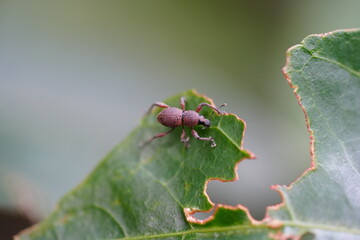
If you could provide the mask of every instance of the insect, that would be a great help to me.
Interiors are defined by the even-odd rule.
[[[210,127],[211,122],[203,116],[199,114],[203,107],[206,106],[212,109],[219,114],[224,114],[219,109],[227,104],[223,104],[218,108],[204,102],[198,105],[195,111],[191,110],[185,110],[185,98],[181,96],[180,101],[181,108],[171,107],[166,104],[161,102],[157,102],[153,103],[149,109],[148,114],[151,112],[154,107],[166,108],[157,115],[157,121],[163,125],[171,128],[169,131],[157,134],[150,139],[139,145],[144,146],[148,144],[154,140],[154,139],[163,137],[167,135],[172,132],[175,128],[181,126],[182,128],[181,141],[187,147],[189,146],[188,141],[189,143],[190,137],[186,137],[185,126],[190,127],[191,129],[191,133],[196,139],[211,142],[211,148],[216,146],[215,140],[211,136],[207,137],[200,137],[197,131],[193,127],[197,125],[203,125],[205,129],[206,127]]]

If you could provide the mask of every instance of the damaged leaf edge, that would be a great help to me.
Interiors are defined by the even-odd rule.
[[[317,169],[318,162],[315,153],[315,139],[313,131],[310,126],[310,121],[307,112],[305,108],[301,102],[301,98],[298,94],[298,85],[293,84],[290,76],[288,72],[288,67],[290,62],[291,54],[292,50],[301,46],[304,46],[304,42],[310,37],[319,37],[324,38],[332,35],[338,32],[348,32],[359,31],[360,29],[353,28],[351,29],[341,29],[324,33],[316,34],[312,34],[308,36],[299,44],[293,46],[288,49],[286,53],[286,61],[285,65],[282,70],[283,73],[288,83],[292,89],[298,103],[304,114],[306,126],[307,130],[309,134],[310,144],[310,166],[299,176],[292,182],[288,185],[273,185],[269,188],[279,193],[281,198],[281,202],[277,204],[273,205],[267,207],[265,217],[262,221],[267,222],[268,226],[279,227],[289,225],[285,223],[280,220],[274,219],[269,215],[269,211],[272,210],[274,211],[286,206],[286,202],[285,198],[284,193],[281,189],[282,188],[286,191],[290,191],[296,183],[298,183],[304,177]],[[303,231],[297,236],[291,234],[292,239],[296,240],[299,239],[307,233],[310,233],[310,231]],[[270,235],[275,239],[284,239],[285,235],[283,234],[278,234],[274,235]],[[286,237],[290,237],[287,234]]]
[[[225,180],[217,178],[210,178],[206,180],[203,193],[212,207],[208,210],[205,211],[196,209],[187,208],[183,209],[185,215],[188,222],[193,223],[200,224],[204,224],[214,219],[219,208],[222,208],[234,210],[243,210],[246,214],[248,218],[253,225],[260,225],[264,222],[255,220],[251,215],[247,207],[240,204],[234,206],[223,204],[216,204],[212,202],[207,192],[207,187],[209,182],[215,180],[223,182],[232,182],[238,180],[238,176],[237,169],[240,162],[246,159],[255,159],[256,157],[254,154],[247,150],[242,148],[243,144],[243,141],[245,137],[245,131],[247,126],[245,121],[239,117],[235,114],[231,113],[225,113],[222,115],[228,115],[235,116],[238,121],[243,123],[244,127],[241,140],[239,144],[239,149],[243,152],[249,155],[241,158],[235,163],[234,169],[235,173],[235,177],[229,180]],[[214,210],[213,214],[212,214],[207,218],[203,220],[196,219],[193,215],[194,213],[201,212],[205,213],[210,211]],[[193,94],[203,98],[211,104],[212,106],[216,107],[212,99],[203,94],[201,94],[192,88],[189,92],[193,93]]]

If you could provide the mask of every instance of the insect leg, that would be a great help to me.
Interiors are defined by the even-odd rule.
[[[148,114],[150,114],[152,110],[154,107],[166,108],[170,107],[166,104],[161,102],[156,102],[152,104],[149,109],[147,113]]]
[[[185,147],[189,147],[189,142],[190,138],[186,136],[186,133],[184,127],[182,128],[181,141],[181,142],[185,144]]]
[[[175,128],[171,128],[170,130],[166,132],[160,133],[154,136],[148,140],[144,142],[139,144],[140,147],[144,147],[145,146],[154,140],[154,139],[163,137],[172,132]]]
[[[183,112],[185,109],[185,98],[183,97],[180,98],[180,102]]]
[[[200,137],[197,132],[197,130],[196,132],[193,128],[191,131],[191,132],[194,137],[199,140],[207,141],[211,141],[211,147],[215,147],[216,145],[216,144],[213,138],[211,137]]]
[[[207,103],[201,103],[197,106],[196,111],[196,112],[200,112],[203,107],[205,106],[209,107],[215,111],[219,114],[222,114],[223,112],[219,110],[219,108],[227,105],[225,103],[223,104],[218,108],[215,107]]]

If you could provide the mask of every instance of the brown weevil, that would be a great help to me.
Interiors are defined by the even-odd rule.
[[[187,147],[189,146],[188,141],[189,143],[190,137],[186,137],[185,126],[190,127],[191,129],[191,133],[196,139],[206,141],[211,141],[211,147],[215,147],[216,143],[212,137],[200,137],[197,132],[197,131],[192,128],[197,125],[201,125],[205,127],[210,127],[211,122],[199,113],[204,106],[211,108],[219,114],[224,114],[219,109],[227,104],[223,104],[218,108],[204,102],[198,105],[195,111],[191,110],[185,110],[185,98],[181,96],[180,101],[181,108],[171,107],[164,103],[160,102],[156,102],[152,104],[148,112],[149,114],[154,107],[166,108],[157,115],[158,122],[167,127],[171,128],[169,131],[157,134],[150,139],[139,145],[144,146],[148,144],[152,141],[157,138],[163,137],[172,132],[175,128],[181,126],[182,128],[181,141]]]

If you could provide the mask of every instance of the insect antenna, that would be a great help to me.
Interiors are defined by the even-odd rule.
[[[227,103],[224,103],[220,105],[217,109],[219,109],[227,105]],[[213,111],[210,116],[209,119],[211,119],[214,113],[214,111]],[[206,127],[201,128],[204,129],[206,129]]]
[[[227,105],[227,103],[224,103],[222,104],[217,108],[219,109]],[[215,111],[213,111],[210,116],[209,118],[211,118],[213,116],[214,112]]]

